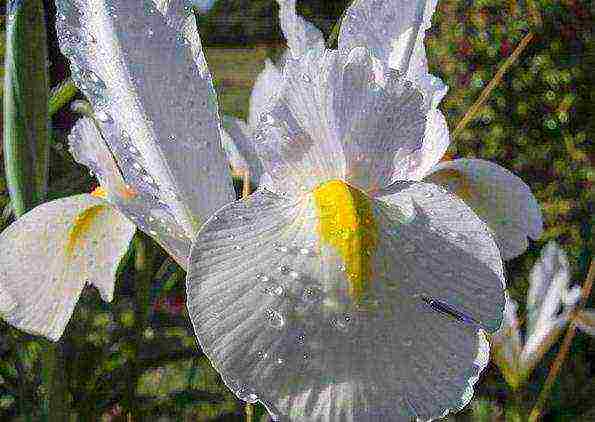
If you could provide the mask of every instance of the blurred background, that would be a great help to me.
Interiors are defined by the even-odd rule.
[[[590,1],[567,0],[509,1],[485,0],[440,0],[426,41],[430,70],[450,87],[441,107],[452,130],[529,30],[536,35],[471,122],[451,143],[449,157],[475,157],[494,161],[521,177],[531,188],[543,208],[545,234],[524,255],[505,264],[511,297],[520,303],[523,315],[529,272],[547,241],[555,238],[569,256],[573,284],[583,284],[593,249],[592,231],[593,216],[593,68],[592,5]],[[140,309],[135,292],[135,247],[131,248],[120,267],[114,303],[104,304],[95,289],[86,288],[58,348],[67,408],[71,410],[73,420],[90,421],[149,420],[244,421],[244,405],[228,391],[196,344],[185,308],[184,273],[156,244],[151,243],[148,270],[151,280],[149,309]],[[278,8],[274,0],[203,0],[194,2],[200,11],[200,31],[223,113],[246,118],[251,86],[268,58],[277,59],[285,46],[278,20]],[[38,420],[44,392],[40,385],[42,340],[22,333],[0,322],[0,420]],[[545,409],[544,421],[595,421],[594,337],[578,334]],[[559,347],[556,343],[523,387],[513,392],[493,363],[483,374],[472,404],[450,420],[473,421],[520,420],[533,405]],[[49,200],[92,190],[98,184],[88,171],[72,160],[65,137],[77,118],[67,105],[53,116]],[[298,0],[298,11],[328,36],[349,2],[345,0]],[[49,37],[51,87],[56,87],[69,77],[68,63],[58,50],[54,26],[55,6],[48,0],[46,6]],[[12,222],[4,172],[0,169],[0,230]],[[0,54],[4,57],[5,34],[1,34]],[[264,416],[263,408],[256,408],[256,421]],[[5,12],[0,27],[5,32]]]

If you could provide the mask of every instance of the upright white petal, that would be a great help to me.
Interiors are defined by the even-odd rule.
[[[435,185],[411,184],[389,196],[374,200],[346,186],[358,217],[356,227],[319,228],[326,212],[335,213],[331,203],[321,206],[316,195],[294,198],[281,197],[261,190],[246,199],[221,208],[202,228],[192,249],[187,284],[189,312],[201,346],[226,383],[241,399],[251,402],[260,401],[286,421],[410,421],[413,416],[423,420],[444,416],[450,409],[463,407],[472,397],[474,384],[488,361],[488,347],[484,330],[495,331],[500,325],[504,304],[502,263],[496,246],[483,223],[457,198],[445,195]],[[357,237],[358,256],[343,257],[327,236],[343,239]],[[368,264],[371,276],[357,301],[353,298],[353,275]],[[331,218],[329,224],[340,226],[347,223]]]
[[[224,116],[223,123],[225,131],[229,139],[224,140],[224,149],[226,148],[225,142],[227,142],[226,152],[233,168],[235,167],[243,171],[248,171],[252,182],[257,186],[263,171],[263,167],[261,162],[257,155],[255,148],[252,131],[244,121],[230,116]]]
[[[302,194],[326,180],[341,178],[344,173],[344,157],[334,122],[336,121],[332,104],[332,92],[339,55],[334,51],[327,50],[323,52],[311,51],[303,57],[295,60],[291,59],[291,65],[287,64],[284,69],[284,84],[279,94],[261,115],[254,137],[256,149],[265,169],[270,175],[275,185],[275,192],[287,192],[294,195]]]
[[[426,109],[421,92],[409,83],[393,73],[385,74],[379,81],[373,57],[366,48],[353,48],[341,68],[337,70],[337,79],[341,82],[333,91],[333,103],[346,159],[346,180],[367,191],[383,188],[390,184],[393,175],[396,156],[413,154],[421,147],[426,125]]]
[[[0,314],[9,323],[30,333],[43,335],[55,341],[60,338],[71,316],[84,284],[90,283],[97,287],[104,300],[111,301],[113,297],[115,277],[119,262],[127,250],[135,229],[134,225],[120,213],[100,199],[84,194],[57,200],[38,206],[17,220],[0,234],[0,297],[11,297],[6,307],[4,299],[0,303]]]
[[[282,30],[287,40],[290,52],[295,58],[304,55],[308,50],[313,49],[323,50],[325,46],[324,38],[320,30],[297,14],[296,9],[296,0],[277,0],[280,9],[279,16]]]
[[[119,134],[114,132],[112,127],[104,123],[85,117],[77,121],[69,136],[71,152],[76,160],[87,167],[96,175],[107,194],[108,201],[116,207],[142,230],[157,241],[181,265],[185,267],[190,248],[190,238],[169,210],[167,205],[159,201],[157,195],[151,191],[151,185],[147,182],[151,176],[141,170],[143,166],[128,165],[142,160],[134,146],[126,139],[119,139]],[[120,167],[114,159],[114,155],[120,158]],[[99,131],[98,126],[103,130],[103,136]],[[113,145],[111,151],[108,145]],[[123,177],[127,178],[127,184]]]
[[[477,159],[459,159],[438,163],[425,178],[426,181],[444,185],[447,189],[461,197],[488,225],[493,231],[504,259],[511,259],[523,253],[527,247],[527,236],[536,239],[540,236],[543,229],[542,216],[539,206],[529,187],[519,178],[504,168],[494,163]]]
[[[390,184],[394,170],[395,155],[412,153],[421,146],[426,125],[425,116],[427,108],[418,89],[391,71],[379,79],[374,59],[365,48],[355,48],[346,56],[336,51],[327,50],[322,54],[311,52],[298,60],[292,60],[284,67],[284,85],[277,98],[262,115],[255,136],[256,148],[266,170],[278,186],[276,191],[297,194],[307,191],[328,180],[343,179],[365,191],[377,190]]]
[[[422,89],[429,104],[437,105],[445,94],[447,88],[439,79],[429,75],[424,43],[425,32],[431,25],[431,20],[437,4],[437,0],[355,0],[347,11],[341,27],[339,38],[339,49],[348,51],[356,47],[366,47],[371,49],[375,55],[379,59],[389,67],[398,70]]]
[[[252,132],[258,125],[260,116],[276,98],[278,96],[283,84],[283,78],[282,74],[272,62],[272,61],[266,58],[264,70],[258,75],[251,93],[249,109],[248,124]]]
[[[426,114],[426,124],[424,132],[424,136],[421,148],[412,152],[406,150],[402,150],[395,156],[394,163],[393,181],[402,180],[422,181],[425,176],[429,174],[432,168],[439,163],[449,147],[450,139],[447,122],[442,112],[437,109],[433,109]]]
[[[140,166],[150,177],[153,191],[159,200],[167,204],[176,220],[184,229],[190,237],[211,212],[234,198],[229,169],[222,150],[216,97],[210,76],[203,67],[204,62],[196,33],[190,41],[179,28],[180,19],[175,19],[172,9],[168,9],[166,17],[151,3],[141,4],[131,0],[115,2],[108,1],[58,0],[57,26],[61,48],[70,60],[74,80],[93,104],[98,117],[117,137],[107,139],[114,152],[125,141],[137,149],[140,160],[119,163],[121,167]]]

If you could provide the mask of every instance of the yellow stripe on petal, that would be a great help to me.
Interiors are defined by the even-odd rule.
[[[359,302],[365,294],[372,279],[372,261],[378,242],[378,228],[373,213],[371,201],[364,193],[339,180],[333,180],[318,187],[313,193],[318,214],[318,230],[321,241],[333,247],[338,253],[344,262],[349,286],[349,295],[355,303]]]
[[[472,183],[465,175],[464,173],[454,169],[442,169],[432,174],[430,179],[436,183],[442,185],[447,188],[465,201],[471,201],[479,197],[479,192],[477,192],[476,188]]]
[[[80,245],[86,235],[92,228],[94,223],[100,214],[106,210],[106,206],[102,205],[96,205],[87,209],[77,216],[69,232],[66,247],[66,253],[69,257],[73,253],[76,247]]]
[[[107,199],[107,191],[101,186],[96,187],[91,193],[92,196],[102,199]]]

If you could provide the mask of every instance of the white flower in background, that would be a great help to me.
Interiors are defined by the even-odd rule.
[[[58,0],[57,28],[62,51],[71,61],[73,79],[93,104],[95,120],[84,118],[78,121],[69,138],[73,155],[96,174],[101,184],[102,198],[84,194],[43,204],[22,217],[0,234],[0,316],[18,328],[56,340],[62,335],[85,283],[96,285],[104,300],[112,300],[116,268],[128,247],[136,225],[159,242],[181,265],[185,266],[193,234],[211,213],[235,198],[228,166],[221,147],[220,130],[216,100],[193,18],[182,0],[146,2],[142,5],[136,1],[106,1]]]
[[[422,153],[446,142],[448,132],[437,107],[447,88],[428,72],[423,40],[437,2],[356,1],[347,12],[340,34],[338,51],[311,46],[308,27],[295,13],[295,1],[281,2],[281,20],[290,49],[273,89],[262,107],[252,107],[249,139],[269,180],[248,198],[219,209],[201,228],[193,243],[187,277],[188,310],[201,346],[228,386],[245,402],[262,402],[273,415],[289,421],[390,421],[431,420],[463,407],[471,400],[474,385],[488,361],[489,349],[485,333],[497,331],[502,321],[505,299],[502,259],[489,227],[461,200],[437,185],[414,180],[400,181],[403,168],[432,168],[435,156]]]
[[[527,327],[525,336],[521,334],[517,317],[517,303],[511,299],[507,299],[504,321],[501,328],[492,338],[495,362],[500,368],[507,381],[513,388],[517,388],[528,379],[535,367],[559,337],[568,324],[580,297],[580,286],[569,287],[570,277],[568,262],[565,254],[555,242],[551,242],[544,248],[540,259],[534,266],[530,274],[527,301]],[[594,325],[587,322],[593,310],[583,310],[578,315],[578,325],[587,332],[592,331]]]
[[[421,37],[412,49],[413,56],[406,76],[418,86],[431,101],[431,108],[427,111],[425,133],[421,147],[414,152],[403,150],[394,155],[395,164],[391,180],[423,181],[442,185],[465,201],[492,230],[503,258],[507,260],[517,257],[524,252],[527,246],[527,236],[537,240],[542,233],[543,225],[540,208],[527,185],[519,178],[501,166],[481,159],[462,159],[442,161],[450,143],[446,120],[437,107],[448,89],[440,80],[428,74],[428,66]],[[254,134],[260,117],[266,106],[275,98],[283,82],[280,70],[267,60],[265,68],[258,78],[252,91],[248,124],[236,118],[226,118],[225,146],[231,163],[240,173],[249,170],[253,183],[258,184],[263,168],[255,150]],[[411,32],[401,33],[386,29],[392,24],[388,21],[395,16],[389,14],[386,20],[366,16],[360,21],[348,17],[340,30],[344,46],[353,47],[366,44],[390,68],[398,69],[402,68],[400,63],[407,58],[407,39]],[[324,47],[324,41],[320,32],[296,14],[294,1],[278,0],[282,27],[286,35],[291,52],[298,57],[306,51],[319,50]],[[270,187],[270,177],[265,174],[261,183]],[[426,11],[435,9],[435,1],[425,5]],[[359,4],[368,3],[359,1],[351,8],[356,11]],[[423,24],[425,29],[431,24],[428,20]],[[376,72],[382,66],[375,63]]]

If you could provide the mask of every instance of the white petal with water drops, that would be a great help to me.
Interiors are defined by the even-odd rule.
[[[446,93],[447,87],[437,78],[429,74],[424,42],[425,32],[431,25],[431,20],[437,4],[437,0],[355,0],[347,10],[341,26],[339,38],[339,49],[348,51],[356,47],[367,47],[388,67],[399,70],[408,79],[415,83],[423,92],[428,104],[437,105]]]
[[[504,259],[511,259],[523,253],[527,247],[527,237],[538,239],[543,229],[542,215],[538,204],[529,187],[518,177],[506,169],[494,163],[477,159],[458,159],[450,161],[441,162],[435,166],[424,180],[442,185],[465,201],[487,224],[492,229]]]
[[[312,197],[288,198],[260,190],[246,199],[224,207],[200,230],[192,251],[187,282],[188,310],[201,346],[228,386],[243,400],[252,401],[256,397],[274,413],[289,421],[338,420],[359,422],[388,420],[409,421],[414,415],[425,421],[464,406],[472,397],[473,385],[488,361],[488,346],[484,331],[494,331],[499,327],[504,306],[503,271],[499,253],[484,224],[460,200],[444,194],[434,185],[412,184],[391,195],[371,201],[379,236],[368,297],[363,306],[355,306],[349,295],[348,269],[332,247],[321,241],[317,229],[318,216]]]
[[[167,204],[176,220],[190,237],[212,211],[235,198],[228,167],[221,145],[217,102],[210,75],[204,68],[204,59],[197,34],[185,29],[190,20],[182,18],[174,9],[183,7],[180,1],[173,2],[163,15],[153,3],[140,4],[135,1],[104,1],[58,0],[57,26],[61,49],[70,60],[75,82],[92,102],[100,122],[114,126],[116,131],[127,134],[142,160],[159,199]]]
[[[96,175],[107,194],[107,199],[142,230],[157,241],[181,265],[185,267],[190,248],[190,239],[182,227],[175,219],[167,204],[160,201],[150,175],[145,169],[145,165],[136,148],[125,133],[121,134],[113,124],[94,121],[86,117],[78,120],[68,137],[71,153],[78,162],[86,166]],[[116,156],[119,160],[119,165],[114,161]]]
[[[130,241],[135,231],[135,226],[117,211],[100,199],[84,194],[48,202],[35,208],[17,220],[0,234],[0,248],[3,252],[0,256],[0,292],[12,298],[13,306],[0,309],[2,318],[19,329],[35,334],[39,334],[56,341],[60,338],[71,316],[84,284],[89,283],[97,287],[103,299],[107,301],[112,301],[116,271],[120,260],[126,252]]]

